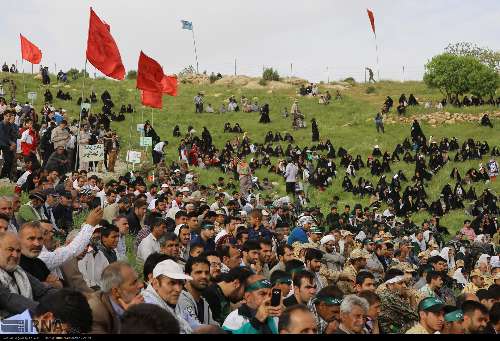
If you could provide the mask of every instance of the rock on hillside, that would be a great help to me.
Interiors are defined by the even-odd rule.
[[[461,113],[439,112],[433,112],[435,113],[423,114],[419,114],[408,116],[390,116],[385,119],[385,123],[388,124],[405,123],[407,124],[412,122],[416,119],[420,121],[426,122],[433,127],[442,124],[452,124],[464,122],[470,122],[479,123],[482,117],[486,113],[468,114]],[[490,118],[500,118],[500,112],[488,113]]]

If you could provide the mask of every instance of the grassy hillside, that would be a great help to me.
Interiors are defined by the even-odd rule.
[[[164,97],[164,110],[153,110],[140,105],[139,93],[135,88],[135,81],[85,80],[85,98],[93,88],[98,97],[106,88],[110,93],[117,112],[122,104],[131,103],[136,110],[135,114],[128,114],[125,122],[112,123],[112,128],[117,130],[122,142],[121,158],[123,159],[127,149],[139,150],[139,135],[136,131],[136,124],[150,120],[160,137],[169,141],[168,159],[177,159],[177,148],[179,139],[171,137],[173,128],[178,123],[184,136],[189,124],[200,134],[205,125],[209,130],[217,147],[221,148],[226,141],[235,138],[236,134],[223,134],[224,122],[230,122],[233,126],[237,121],[253,142],[263,143],[268,130],[291,133],[299,146],[311,145],[310,119],[316,118],[322,139],[330,139],[336,150],[342,146],[355,156],[360,153],[364,162],[376,143],[384,150],[390,151],[410,133],[410,125],[394,124],[386,125],[386,134],[377,134],[372,120],[388,94],[396,103],[401,93],[414,94],[420,102],[427,100],[439,100],[443,97],[438,91],[427,88],[422,82],[384,82],[376,84],[374,93],[366,94],[367,84],[358,84],[342,91],[343,101],[334,101],[328,106],[318,104],[316,99],[299,97],[299,105],[307,120],[308,128],[293,132],[291,118],[282,118],[281,113],[286,106],[289,110],[298,88],[293,86],[276,89],[219,85],[180,85],[178,97]],[[205,105],[211,103],[216,111],[223,101],[233,95],[238,99],[243,95],[251,99],[257,97],[260,104],[269,103],[271,124],[265,125],[257,123],[260,117],[259,113],[194,114],[193,98],[199,90],[205,91]],[[433,127],[421,122],[424,133],[439,140],[443,136],[456,136],[461,144],[467,138],[486,140],[491,147],[500,145],[500,121],[493,119],[494,129],[481,127],[475,122]],[[329,203],[334,194],[340,196],[340,204],[360,202],[367,205],[368,197],[362,200],[349,193],[344,193],[341,188],[343,170],[339,168],[339,176],[325,192],[311,191],[310,196],[313,204],[321,206],[325,215],[329,210]],[[437,198],[442,188],[449,180],[451,169],[457,165],[462,175],[471,167],[478,168],[478,161],[454,164],[450,163],[435,176],[426,190],[432,200]],[[55,84],[53,76],[50,88],[55,98],[59,86],[74,97],[72,102],[55,100],[54,106],[66,108],[71,116],[77,118],[79,109],[75,102],[82,93],[82,79],[63,85]],[[45,90],[40,81],[33,79],[33,75],[25,75],[26,92],[35,91],[39,94],[34,106],[39,110],[43,104],[43,94]],[[460,227],[465,216],[464,212],[456,211],[442,218],[442,224],[455,230]],[[222,174],[213,170],[199,170],[201,182],[207,184],[213,183]],[[257,172],[257,176],[280,182],[277,193],[284,194],[283,180],[263,169]],[[24,101],[22,75],[0,74],[0,78],[13,77],[18,85],[18,100]],[[492,106],[460,109],[446,108],[451,112],[474,113],[492,111]],[[402,168],[408,178],[413,176],[414,167],[403,162],[391,165],[393,172]],[[500,193],[500,180],[493,183],[475,185],[478,195],[486,187],[493,189],[495,193]],[[410,109],[409,114],[428,113],[422,108]],[[369,171],[365,168],[358,175],[372,180]],[[414,216],[417,223],[428,217],[425,213]],[[100,111],[101,100],[92,111]],[[329,90],[334,97],[336,91],[332,86]],[[323,85],[319,87],[323,93],[327,89]],[[389,115],[396,115],[393,110]]]

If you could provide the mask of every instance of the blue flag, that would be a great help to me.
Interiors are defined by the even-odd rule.
[[[194,29],[193,28],[192,22],[187,21],[183,20],[181,20],[182,25],[182,29],[190,30]]]

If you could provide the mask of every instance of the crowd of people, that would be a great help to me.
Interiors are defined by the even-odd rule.
[[[269,131],[264,141],[255,141],[241,130],[219,150],[206,126],[199,135],[190,125],[184,137],[178,125],[173,129],[173,139],[178,142],[178,155],[166,155],[167,144],[148,121],[144,125],[144,135],[153,139],[154,173],[126,172],[108,180],[88,173],[103,166],[113,173],[120,142],[111,128],[113,100],[107,91],[101,95],[102,113],[96,115],[83,110],[82,121],[68,124],[67,112],[48,103],[38,112],[30,105],[0,100],[0,146],[4,160],[0,177],[16,181],[15,194],[0,197],[0,314],[3,334],[8,321],[29,320],[31,333],[60,333],[303,334],[500,333],[500,302],[499,217],[498,196],[488,188],[477,196],[473,184],[497,182],[499,148],[484,141],[427,138],[417,121],[413,121],[409,136],[396,144],[392,153],[377,146],[366,159],[320,138],[317,122],[312,120],[312,145],[299,147],[291,134]],[[323,212],[309,200],[311,187],[323,192],[337,177],[342,178],[342,190],[356,198],[370,197],[368,206],[356,202],[340,204],[339,196],[333,196],[329,212]],[[425,187],[448,162],[455,166],[439,197],[430,197]],[[104,162],[83,162],[76,147],[104,142],[106,158]],[[256,170],[263,167],[284,180],[287,196],[270,194],[279,183],[256,177]],[[441,225],[440,218],[455,210],[464,210],[469,216],[461,227]],[[214,184],[204,185],[197,170],[215,168],[225,173]],[[397,165],[402,156],[404,162],[415,166],[414,173],[406,175]],[[469,159],[481,162],[479,169],[462,170],[461,163]],[[411,218],[417,212],[427,212],[431,218],[418,225]],[[356,174],[361,168],[369,168],[377,184]],[[290,112],[300,114],[296,101]],[[200,102],[195,99],[197,112],[203,112]],[[28,203],[21,202],[22,193],[28,194]],[[225,133],[233,132],[234,127],[224,126]],[[285,151],[280,146],[283,141],[289,143]],[[130,111],[122,105],[120,114]]]

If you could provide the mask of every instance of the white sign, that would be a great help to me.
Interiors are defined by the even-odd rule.
[[[104,159],[104,145],[102,144],[96,144],[94,145],[84,145],[81,151],[82,152],[82,156],[81,161],[84,162],[103,161]]]
[[[81,106],[82,111],[84,109],[88,112],[90,110],[91,106],[91,104],[89,103],[82,103]]]
[[[127,158],[126,160],[127,162],[137,164],[141,162],[141,152],[135,151],[127,151]]]
[[[144,133],[144,124],[137,124],[137,132]]]
[[[140,146],[143,147],[152,146],[152,137],[145,137],[141,136],[140,139]]]
[[[37,93],[35,92],[28,92],[27,97],[28,99],[32,101],[36,100],[37,96]]]

